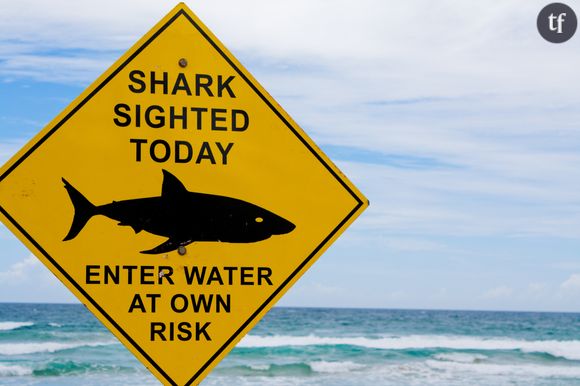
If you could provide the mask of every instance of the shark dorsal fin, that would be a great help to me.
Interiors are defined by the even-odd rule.
[[[184,185],[179,179],[169,172],[163,168],[163,170],[162,197],[174,197],[188,192]]]

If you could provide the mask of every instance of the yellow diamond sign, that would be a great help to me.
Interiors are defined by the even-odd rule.
[[[369,203],[331,162],[260,85],[184,4],[176,7],[0,170],[0,209],[2,220],[41,260],[164,384],[196,385],[258,321]]]

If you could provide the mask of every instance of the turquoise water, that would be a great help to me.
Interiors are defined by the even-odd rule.
[[[207,385],[412,385],[580,385],[580,314],[446,311],[330,309],[276,308],[226,357],[202,384]],[[0,385],[41,385],[45,386],[92,385],[158,385],[158,381],[81,305],[25,304],[0,304]]]

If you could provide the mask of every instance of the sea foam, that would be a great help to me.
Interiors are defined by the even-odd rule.
[[[336,362],[324,361],[315,361],[308,364],[314,372],[323,373],[347,373],[352,371],[361,370],[367,367],[362,364],[355,363],[350,361],[340,361]]]
[[[434,356],[434,358],[443,361],[447,361],[463,363],[477,363],[489,358],[486,355],[456,352],[451,353],[441,353]]]
[[[580,368],[571,366],[547,366],[531,364],[493,364],[489,363],[483,364],[451,362],[447,361],[427,360],[426,363],[431,369],[453,373],[458,373],[488,375],[497,375],[523,377],[528,377],[549,378],[553,377],[564,378],[580,378]]]
[[[513,339],[470,336],[422,335],[412,335],[396,337],[386,337],[373,339],[365,337],[322,337],[310,335],[306,336],[262,336],[248,335],[239,343],[237,347],[271,347],[294,346],[311,346],[348,345],[374,349],[393,350],[422,349],[438,349],[471,350],[491,351],[500,350],[517,350],[527,353],[543,353],[571,360],[580,360],[580,340],[574,340],[561,341],[555,340],[540,340],[530,341]]]
[[[34,372],[31,368],[15,365],[4,365],[0,364],[0,377],[17,376],[23,376],[30,375]]]
[[[6,321],[4,322],[0,322],[0,331],[5,331],[14,330],[19,328],[26,327],[34,325],[34,323],[32,322],[20,322]]]
[[[17,355],[23,355],[47,352],[51,353],[59,351],[83,347],[96,347],[109,345],[118,343],[113,341],[104,341],[102,342],[73,342],[69,343],[51,342],[27,343],[4,343],[0,344],[0,355],[8,356]]]

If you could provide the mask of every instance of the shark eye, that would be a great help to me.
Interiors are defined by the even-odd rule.
[[[254,222],[261,223],[265,220],[261,217],[256,217],[255,220],[256,221]]]

